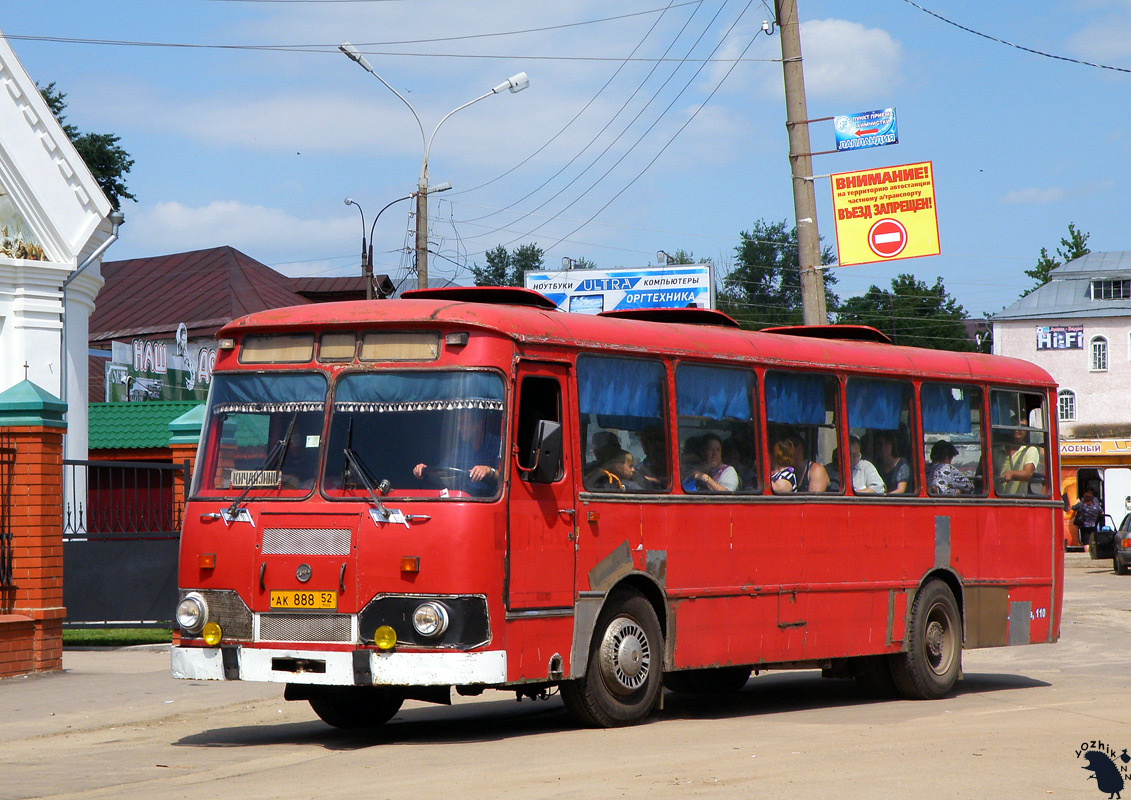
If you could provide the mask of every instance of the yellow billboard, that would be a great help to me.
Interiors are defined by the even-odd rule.
[[[925,256],[938,255],[940,250],[933,180],[932,161],[912,164],[849,172],[830,175],[839,265],[853,265]]]

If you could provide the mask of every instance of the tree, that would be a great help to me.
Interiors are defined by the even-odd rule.
[[[104,133],[82,133],[75,126],[65,122],[65,94],[55,89],[55,82],[40,89],[43,97],[67,136],[83,159],[92,175],[115,210],[119,210],[122,198],[136,201],[135,197],[128,189],[125,182],[125,175],[130,172],[134,162],[119,144],[120,138],[114,134]]]
[[[519,246],[509,253],[501,244],[485,253],[486,266],[482,267],[475,263],[471,268],[477,286],[515,286],[520,287],[524,285],[524,270],[542,270],[544,251],[534,243]]]
[[[1042,247],[1040,253],[1040,257],[1033,269],[1026,270],[1025,274],[1036,281],[1035,285],[1022,293],[1022,298],[1050,281],[1050,272],[1061,265],[1091,252],[1087,245],[1090,234],[1078,231],[1072,221],[1068,225],[1069,236],[1060,240],[1062,247],[1057,249],[1057,253],[1061,260],[1057,261],[1049,255],[1046,248]]]
[[[890,290],[882,290],[873,284],[863,295],[850,298],[842,303],[838,316],[838,323],[871,326],[887,334],[895,344],[967,352],[974,351],[976,346],[967,333],[965,324],[966,314],[961,305],[947,292],[940,276],[932,287],[910,274],[901,274],[892,280]]]
[[[756,329],[770,326],[802,324],[803,317],[796,228],[787,229],[785,221],[774,223],[758,220],[750,232],[741,232],[741,244],[735,248],[736,261],[724,278],[718,298],[718,308],[738,320],[743,327]],[[826,270],[824,277],[826,306],[830,312],[836,310],[839,300],[832,290],[836,277]],[[831,247],[823,247],[821,255],[822,264],[832,264],[834,259]]]

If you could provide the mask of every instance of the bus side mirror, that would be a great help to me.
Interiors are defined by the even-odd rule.
[[[527,482],[549,484],[558,477],[562,460],[562,427],[560,423],[548,420],[539,420],[528,454],[527,462],[532,466],[522,471]]]

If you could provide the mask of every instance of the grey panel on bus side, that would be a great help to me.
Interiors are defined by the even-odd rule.
[[[951,558],[951,540],[950,517],[946,516],[935,516],[935,567],[949,567]]]
[[[1025,645],[1030,643],[1031,602],[1027,601],[1015,601],[1010,603],[1008,645]]]
[[[963,590],[964,614],[966,629],[966,647],[971,649],[981,647],[1002,646],[1010,643],[1009,617],[1010,613],[1009,590],[1003,586],[974,586],[966,585]]]

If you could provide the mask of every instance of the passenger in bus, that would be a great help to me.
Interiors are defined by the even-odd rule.
[[[798,481],[794,465],[796,457],[796,448],[795,443],[790,437],[774,443],[771,453],[771,472],[770,479],[772,491],[776,494],[792,493],[797,491]]]
[[[642,487],[634,481],[635,466],[635,460],[632,454],[618,447],[616,451],[609,453],[606,461],[584,478],[583,483],[587,489],[602,491],[638,491]]]
[[[1027,443],[1028,435],[1024,429],[1017,428],[1010,431],[995,431],[995,438],[999,444],[998,461],[1002,466],[998,477],[997,488],[998,494],[1009,495],[1025,494],[1029,492],[1029,482],[1033,479],[1039,465],[1039,448]]]
[[[693,487],[690,491],[718,491],[735,492],[739,487],[739,479],[736,470],[722,461],[722,440],[717,434],[708,433],[689,443],[691,447],[691,455],[696,464],[690,472]]]
[[[611,430],[597,430],[590,439],[590,448],[594,458],[585,465],[585,473],[590,472],[599,468],[622,447],[616,432]]]
[[[849,435],[849,451],[851,467],[851,483],[854,494],[885,494],[886,488],[882,478],[874,465],[862,457],[861,442],[858,436]],[[830,476],[836,474],[835,480],[839,481],[839,463],[838,452],[834,449],[834,460],[829,466]]]
[[[488,496],[495,493],[499,478],[501,445],[497,427],[489,426],[487,415],[478,415],[464,411],[456,412],[454,441],[450,442],[448,451],[434,467],[451,469],[466,474],[464,485],[459,487],[476,496]],[[411,472],[418,479],[427,480],[426,470],[430,467],[425,463],[417,463]]]
[[[789,438],[793,445],[795,474],[797,479],[796,492],[823,492],[829,490],[830,477],[824,465],[817,461],[808,459],[806,444],[803,436],[794,433]]]
[[[667,463],[667,443],[662,429],[654,424],[646,427],[640,432],[639,441],[645,457],[636,467],[633,479],[637,484],[646,489],[658,490],[667,489],[670,482],[670,475]]]
[[[947,440],[941,440],[934,443],[930,452],[930,460],[926,472],[928,493],[932,495],[945,496],[954,496],[974,493],[974,482],[964,473],[950,463],[958,454],[957,448]]]
[[[749,489],[758,485],[755,470],[755,448],[752,437],[739,434],[735,434],[723,442],[723,460],[734,468],[739,478],[739,487]]]
[[[887,494],[899,494],[908,492],[911,482],[912,474],[910,465],[906,460],[899,456],[894,434],[887,432],[882,432],[876,435],[876,443],[879,457],[877,466],[885,484]]]

